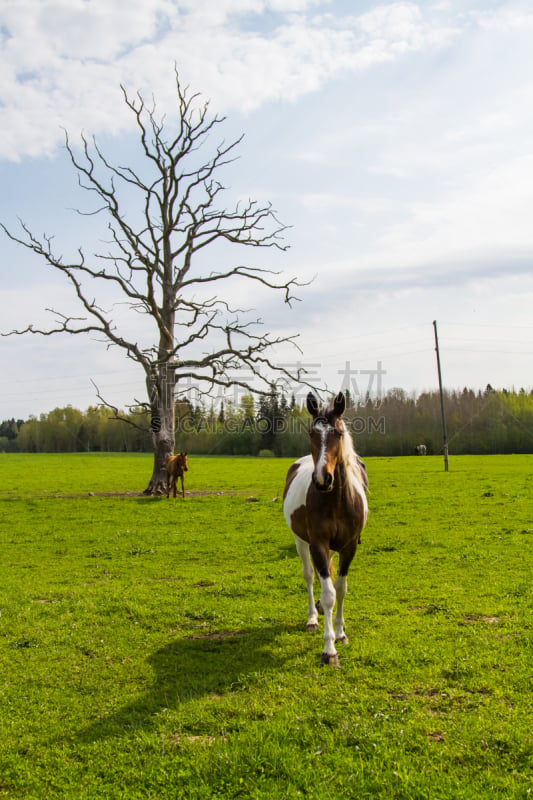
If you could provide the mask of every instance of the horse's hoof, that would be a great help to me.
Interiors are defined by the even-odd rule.
[[[349,641],[346,635],[344,633],[342,636],[336,639],[336,643],[340,642],[345,645],[349,645]]]
[[[315,632],[317,631],[319,626],[317,622],[308,622],[306,626],[306,631],[309,632]]]
[[[338,667],[340,666],[338,656],[336,653],[332,655],[324,652],[321,657],[321,666],[329,666]]]

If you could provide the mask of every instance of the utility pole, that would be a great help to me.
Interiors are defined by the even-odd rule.
[[[433,321],[435,341],[435,347],[437,362],[439,384],[440,398],[441,411],[444,446],[444,455],[445,471],[448,471],[448,444],[444,404],[442,381],[439,348],[437,329],[437,325],[436,321]]]

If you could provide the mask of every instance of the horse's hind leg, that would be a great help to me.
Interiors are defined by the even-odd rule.
[[[315,605],[313,592],[314,570],[310,555],[309,546],[307,543],[295,535],[296,548],[302,562],[302,572],[306,584],[308,596],[308,619],[306,627],[306,631],[316,631],[318,628],[318,613]]]

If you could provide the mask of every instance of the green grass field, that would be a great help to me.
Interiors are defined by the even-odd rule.
[[[340,649],[341,669],[319,667],[323,633],[305,634],[306,594],[291,535],[283,519],[280,499],[288,460],[190,457],[186,501],[135,496],[148,482],[152,461],[147,455],[0,455],[0,798],[140,798],[299,798],[512,799],[533,797],[533,456],[450,457],[450,473],[444,473],[442,458],[368,459],[370,520],[350,572],[345,614],[350,645]]]

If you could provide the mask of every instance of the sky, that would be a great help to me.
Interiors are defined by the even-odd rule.
[[[59,252],[99,249],[93,219],[75,213],[85,201],[65,149],[65,130],[72,141],[94,136],[106,153],[135,167],[137,156],[134,122],[123,101],[120,87],[152,97],[171,122],[176,103],[174,71],[225,120],[222,134],[228,142],[244,133],[237,160],[224,173],[228,204],[245,197],[271,202],[287,229],[285,252],[263,251],[261,265],[306,283],[290,310],[277,295],[256,298],[264,330],[276,335],[298,334],[299,350],[274,353],[274,362],[307,367],[311,378],[335,391],[349,388],[355,398],[400,388],[411,394],[438,389],[433,320],[437,322],[443,383],[447,389],[533,388],[533,10],[528,0],[457,0],[377,3],[360,0],[108,0],[0,0],[0,221],[16,233],[20,218],[35,232],[52,235]],[[122,407],[144,397],[143,374],[119,351],[84,336],[0,337],[0,419],[24,418],[68,405],[83,409],[97,402],[94,383],[108,401]],[[48,318],[44,308],[73,309],[69,287],[41,261],[0,234],[0,331],[5,333]],[[289,387],[299,400],[306,394],[302,386]]]

